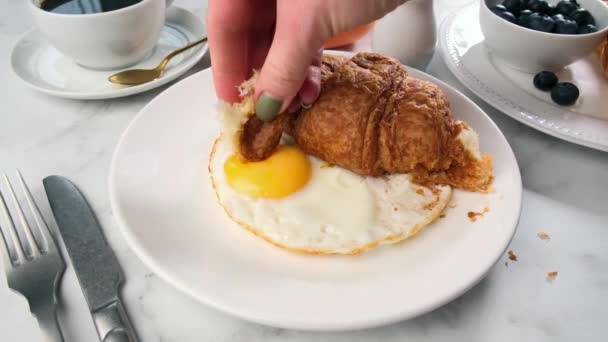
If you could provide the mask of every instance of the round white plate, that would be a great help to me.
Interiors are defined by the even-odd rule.
[[[479,25],[479,3],[474,2],[451,14],[441,25],[439,41],[447,66],[464,85],[486,102],[520,122],[553,136],[581,145],[601,150],[608,151],[608,85],[608,81],[603,78],[598,58],[596,53],[567,67],[558,74],[561,81],[569,81],[577,84],[581,91],[581,97],[574,106],[565,107],[554,104],[551,100],[549,93],[538,90],[533,86],[533,75],[512,69],[495,59],[483,45],[484,38]]]
[[[33,29],[25,34],[15,45],[11,57],[11,66],[14,73],[29,86],[34,89],[55,96],[76,99],[104,99],[121,97],[143,92],[158,87],[171,81],[183,74],[198,62],[207,51],[207,44],[202,44],[173,58],[161,78],[141,85],[133,86],[116,85],[108,81],[108,77],[121,70],[107,71],[101,71],[89,69],[80,66],[62,54],[49,44],[37,29]],[[170,52],[206,35],[205,24],[193,13],[175,6],[167,9],[166,22],[156,47],[146,59],[128,68],[152,68],[159,64]]]
[[[231,221],[216,201],[207,168],[210,150],[219,130],[215,112],[217,101],[212,80],[211,70],[207,69],[180,82],[161,94],[142,110],[129,126],[120,141],[112,161],[109,183],[112,210],[131,248],[156,273],[179,289],[201,302],[241,318],[276,327],[307,330],[337,330],[366,328],[390,323],[423,314],[461,295],[479,281],[503,254],[515,231],[520,212],[522,188],[518,165],[508,142],[490,118],[477,106],[453,88],[419,71],[411,70],[411,75],[439,83],[446,93],[456,116],[467,121],[480,135],[482,148],[492,154],[495,160],[496,192],[488,195],[455,191],[453,200],[454,208],[447,209],[445,218],[440,219],[413,239],[396,245],[385,246],[357,256],[313,256],[290,253],[261,240]],[[479,212],[488,207],[490,212],[473,224],[466,216],[469,211]]]

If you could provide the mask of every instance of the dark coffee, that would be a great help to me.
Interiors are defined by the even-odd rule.
[[[108,12],[128,7],[143,1],[144,0],[43,0],[41,3],[40,8],[46,11],[61,14],[91,14],[95,13]]]

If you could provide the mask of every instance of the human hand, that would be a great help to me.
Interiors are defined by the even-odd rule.
[[[214,80],[219,98],[229,102],[239,102],[238,86],[250,77],[253,69],[262,70],[255,85],[256,115],[266,121],[273,119],[276,115],[286,110],[295,111],[302,105],[312,104],[320,93],[320,56],[324,42],[339,33],[350,30],[380,18],[407,0],[210,0],[208,15],[208,33]]]

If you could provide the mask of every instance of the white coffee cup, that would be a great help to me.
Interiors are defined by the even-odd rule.
[[[420,70],[425,70],[433,56],[436,44],[436,29],[433,3],[435,1],[429,0],[410,0],[405,3],[378,21],[377,21],[372,34],[372,49],[373,51],[397,58],[400,62],[408,66],[416,68]]]
[[[63,14],[46,11],[40,8],[41,0],[27,0],[35,22],[42,35],[58,50],[63,54],[71,58],[78,64],[88,68],[105,70],[118,69],[130,66],[142,60],[154,47],[158,40],[165,21],[165,10],[173,0],[145,0],[130,6],[113,11],[89,14]]]

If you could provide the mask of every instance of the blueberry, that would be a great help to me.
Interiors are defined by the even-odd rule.
[[[591,24],[591,25],[595,25],[595,20],[592,14],[587,10],[583,8],[579,8],[570,14],[569,18],[575,21],[576,21],[579,26],[583,26]]]
[[[578,27],[577,34],[586,34],[593,33],[597,32],[597,28],[595,25],[589,24],[587,25],[585,25]]]
[[[500,12],[502,13],[498,13],[498,16],[514,24],[517,24],[517,20],[515,16],[510,12]]]
[[[563,83],[559,83],[551,89],[551,97],[554,102],[560,105],[567,106],[572,105],[576,102],[579,97],[580,93],[578,87],[571,83],[565,82]]]
[[[531,11],[526,9],[521,11],[518,17],[518,23],[520,26],[527,27],[529,26],[530,15],[532,15],[532,13]]]
[[[542,15],[541,15],[537,13],[532,13],[528,18],[528,28],[531,28],[532,22],[539,22],[542,20]],[[536,23],[535,24],[535,26],[538,26],[540,24]]]
[[[490,9],[493,13],[497,14],[497,15],[502,12],[506,12],[507,10],[505,6],[501,5],[496,5]]]
[[[557,33],[558,27],[559,25],[559,27],[563,26],[566,22],[566,19],[560,19],[554,20],[553,18],[554,23],[553,32]]]
[[[540,14],[544,14],[548,13],[550,8],[547,2],[543,0],[530,0],[528,4],[528,10],[529,8],[532,12],[536,12]]]
[[[567,1],[560,1],[556,6],[556,12],[565,16],[568,16],[578,8],[576,4],[570,1],[565,0]]]
[[[530,17],[529,28],[535,30],[548,33],[552,32],[553,29],[555,24],[553,20],[549,16],[545,15],[544,16],[532,14]]]
[[[557,21],[565,20],[565,19],[564,15],[560,14],[556,14],[552,16],[552,18],[557,24]]]
[[[504,0],[502,4],[507,10],[508,11],[514,14],[518,14],[522,9],[522,4],[521,0]]]
[[[555,25],[554,32],[560,34],[577,34],[578,28],[578,26],[575,21],[569,20],[564,20],[560,21],[556,21]]]
[[[547,71],[543,71],[535,75],[533,82],[535,87],[539,89],[544,91],[548,91],[552,89],[558,82],[558,78],[555,73]]]

